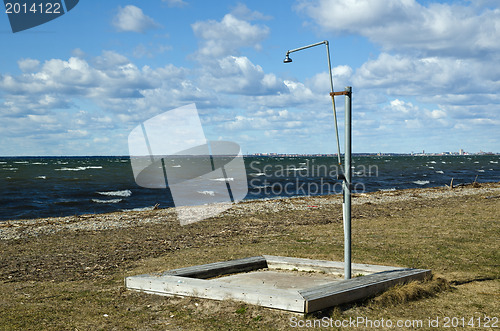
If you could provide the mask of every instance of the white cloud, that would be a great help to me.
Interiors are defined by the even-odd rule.
[[[18,61],[18,65],[22,72],[32,72],[38,69],[40,62],[40,61],[33,59],[22,59]]]
[[[188,83],[184,69],[170,65],[153,69],[147,66],[139,68],[122,55],[114,52],[106,51],[101,55],[88,61],[73,56],[67,60],[59,59],[50,59],[39,65],[38,71],[16,75],[0,75],[0,120],[5,124],[8,118],[13,119],[12,127],[6,135],[18,136],[20,131],[13,128],[29,128],[29,132],[40,131],[40,134],[53,135],[55,131],[65,128],[76,130],[85,129],[89,132],[104,130],[114,130],[121,125],[127,126],[131,122],[135,123],[163,110],[171,105],[181,105],[183,100],[197,101],[202,93]],[[81,101],[92,104],[94,109],[94,113],[74,115],[76,105]],[[109,112],[123,115],[116,117],[116,122]],[[49,117],[58,121],[48,122]],[[30,119],[30,124],[21,118]],[[106,115],[98,112],[108,112]]]
[[[417,95],[423,100],[431,103],[435,97],[441,99],[446,94],[459,96],[465,94],[478,94],[493,93],[500,89],[500,81],[496,78],[500,73],[500,68],[476,59],[456,59],[445,57],[432,57],[418,58],[407,56],[382,53],[378,58],[366,62],[358,69],[353,77],[353,84],[359,88],[370,89],[382,89],[387,93],[394,96],[403,95]]]
[[[132,5],[128,5],[123,8],[119,6],[118,11],[112,22],[113,26],[120,32],[136,32],[143,33],[148,30],[157,28],[161,27],[161,25],[148,16],[143,13],[142,9]]]
[[[197,53],[204,60],[214,57],[221,57],[229,55],[236,55],[240,47],[253,47],[258,49],[262,40],[269,34],[269,28],[265,26],[253,25],[246,21],[238,18],[231,14],[226,14],[220,22],[214,20],[202,21],[191,24],[195,35],[201,40],[200,48]]]
[[[98,143],[105,143],[109,142],[109,138],[107,137],[97,137],[93,139],[93,142]]]
[[[405,103],[405,102],[398,99],[395,99],[390,102],[391,109],[397,112],[400,112],[406,114],[410,114],[410,113],[414,107],[412,103]]]
[[[250,10],[246,5],[242,3],[238,3],[236,7],[231,11],[231,14],[237,18],[251,21],[256,20],[270,20],[273,18],[270,16],[268,16],[261,13],[262,12],[254,11]]]
[[[300,113],[292,113],[287,110],[265,109],[267,110],[261,110],[245,115],[237,115],[233,121],[229,121],[223,124],[223,127],[230,130],[249,130],[253,129],[261,131],[262,130],[285,128],[291,128],[300,126],[302,122]]]
[[[279,91],[285,91],[285,85],[273,74],[266,74],[260,66],[254,64],[246,57],[228,56],[217,61],[215,65],[205,67],[204,74],[201,81],[204,86],[209,86],[217,92],[245,95],[258,95],[275,94]]]
[[[146,119],[163,112],[192,102],[196,102],[208,138],[241,142],[243,151],[292,151],[311,151],[318,146],[317,152],[334,151],[334,132],[328,72],[324,71],[301,80],[284,79],[277,73],[265,70],[252,58],[238,54],[242,47],[258,47],[271,30],[250,20],[268,19],[264,15],[250,10],[244,5],[239,5],[219,21],[202,21],[192,25],[195,36],[199,38],[199,49],[195,54],[205,61],[193,62],[195,68],[187,69],[170,64],[163,66],[139,66],[138,62],[114,51],[104,51],[95,58],[77,49],[70,58],[55,58],[44,61],[33,59],[19,59],[20,74],[0,74],[0,114],[2,139],[31,139],[34,147],[38,141],[54,149],[44,151],[48,154],[85,154],[84,148],[110,154],[126,153],[126,137],[130,129]],[[336,91],[353,84],[354,143],[356,151],[408,151],[409,146],[425,145],[441,136],[443,146],[459,139],[463,130],[495,133],[500,122],[500,70],[494,61],[486,61],[482,58],[430,54],[431,46],[425,45],[418,57],[402,47],[399,53],[386,51],[373,57],[360,66],[340,65],[332,69]],[[387,22],[379,27],[386,35],[401,23],[398,15],[407,10],[401,4],[415,5],[413,1],[390,1],[386,4],[376,0],[356,3],[377,12],[392,5]],[[145,41],[132,51],[136,57],[155,56],[161,49]],[[359,14],[367,20],[359,23],[366,26],[350,33],[366,33],[370,24],[380,23],[369,11]],[[342,115],[343,101],[337,98],[337,112]],[[339,116],[339,127],[342,131],[343,116]],[[344,20],[361,19],[344,16]],[[355,3],[342,0],[347,5]],[[388,49],[391,43],[383,43]],[[410,41],[401,44],[406,47]]]
[[[85,137],[89,135],[89,132],[87,130],[75,129],[71,129],[67,130],[67,134],[68,133],[70,137]]]
[[[428,116],[434,119],[440,119],[446,117],[447,115],[445,111],[438,109],[430,111]]]
[[[98,56],[93,59],[92,64],[97,68],[102,70],[106,70],[107,68],[119,66],[128,64],[130,61],[124,56],[113,51],[103,50],[101,55]]]
[[[500,14],[499,9],[479,9],[474,6],[464,6],[457,4],[448,4],[430,3],[427,7],[414,0],[316,0],[314,1],[300,1],[297,6],[297,10],[303,11],[317,24],[324,29],[332,32],[358,34],[366,37],[388,50],[417,49],[431,54],[446,53],[451,56],[472,56],[485,53],[496,53],[500,48],[500,30],[499,26]]]
[[[332,68],[332,76],[334,84],[334,89],[338,91],[343,89],[347,86],[353,85],[351,81],[353,72],[352,67],[345,65],[340,65]],[[329,93],[331,88],[330,85],[330,77],[328,72],[322,72],[317,74],[307,81],[307,84],[311,86],[314,91],[325,94]]]
[[[181,0],[161,0],[164,2],[170,7],[183,7],[189,4],[185,1]]]
[[[48,115],[40,115],[30,114],[26,116],[32,121],[38,123],[56,123],[57,121],[57,120],[54,116]]]
[[[152,44],[145,45],[145,44],[140,43],[134,48],[133,52],[133,56],[136,58],[141,58],[145,57],[149,58],[153,58],[157,55],[162,54],[168,51],[172,50],[172,47],[168,45]]]

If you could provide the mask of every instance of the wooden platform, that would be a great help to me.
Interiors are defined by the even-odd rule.
[[[432,275],[430,270],[399,268],[385,266],[361,264],[352,264],[352,273],[359,276],[348,280],[342,279],[344,263],[340,262],[285,257],[264,255],[235,260],[219,262],[171,270],[157,275],[142,275],[125,278],[125,288],[154,294],[174,296],[188,296],[220,300],[235,300],[257,305],[303,313],[308,313],[330,307],[367,298],[384,291],[395,285],[415,280],[422,280]],[[314,277],[313,273],[317,273],[318,279],[310,281],[311,287],[303,286],[309,282],[299,277]],[[290,277],[291,272],[294,276]]]

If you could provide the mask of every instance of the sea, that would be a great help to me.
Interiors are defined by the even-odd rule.
[[[0,157],[0,221],[89,214],[131,210],[144,210],[153,209],[155,205],[160,208],[173,207],[174,202],[169,189],[144,188],[136,184],[129,156],[100,157]],[[475,182],[500,182],[500,155],[428,156],[394,156],[354,156],[352,164],[352,181],[354,191],[358,193],[380,191],[388,191],[411,188],[441,187],[449,184],[453,178],[453,185],[465,184]],[[318,156],[245,156],[244,161],[247,177],[248,193],[244,199],[268,199],[284,197],[338,194],[342,192],[341,181],[337,179],[337,175],[342,173],[342,166],[338,165],[336,157]],[[222,193],[208,189],[198,193],[216,195]]]

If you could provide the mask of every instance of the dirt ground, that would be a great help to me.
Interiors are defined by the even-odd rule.
[[[20,234],[17,239],[0,239],[0,329],[63,329],[67,330],[100,329],[173,329],[289,329],[294,323],[313,323],[324,318],[337,321],[361,317],[374,320],[420,320],[428,324],[437,319],[442,327],[448,317],[457,317],[459,322],[486,323],[500,327],[498,304],[500,293],[500,255],[498,247],[500,240],[500,182],[450,190],[443,188],[391,192],[392,200],[378,193],[353,197],[352,225],[353,237],[352,262],[432,269],[436,276],[433,283],[399,289],[362,302],[335,308],[306,316],[229,301],[223,302],[190,298],[169,298],[128,291],[123,288],[123,280],[126,276],[160,271],[192,265],[265,254],[342,261],[343,250],[342,210],[338,196],[332,196],[271,201],[258,208],[249,207],[255,202],[244,203],[235,211],[229,211],[215,218],[185,226],[179,226],[174,213],[163,210],[90,216],[94,224],[98,224],[111,217],[115,219],[153,219],[157,221],[93,230],[61,227],[58,231],[39,233],[29,230],[39,224],[77,223],[89,220],[89,216],[60,219],[30,221],[30,227],[18,222],[6,222],[0,228],[15,228]],[[407,199],[396,199],[402,195],[411,197]]]

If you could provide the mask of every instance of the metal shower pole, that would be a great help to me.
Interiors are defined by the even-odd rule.
[[[352,176],[351,155],[352,150],[351,137],[352,128],[351,123],[352,117],[351,110],[352,100],[351,96],[352,88],[349,86],[345,88],[346,95],[345,96],[345,144],[344,167],[345,179],[343,182],[343,197],[344,201],[343,206],[344,234],[344,253],[345,269],[344,271],[345,279],[350,279],[352,271],[351,270],[351,191],[352,187],[351,180]]]
[[[352,87],[347,86],[343,92],[332,92],[331,94],[332,98],[337,95],[345,95],[345,143],[344,166],[344,174],[338,177],[343,180],[343,215],[344,237],[344,279],[351,279],[352,270],[351,269],[351,205],[352,175],[352,169],[351,165],[352,161],[352,144],[351,140],[352,134],[352,113],[351,109],[352,103]]]
[[[345,95],[345,144],[344,167],[344,173],[338,177],[343,180],[343,215],[344,237],[344,279],[351,279],[352,270],[351,269],[351,192],[352,186],[351,181],[352,177],[351,160],[351,133],[352,129],[351,122],[352,117],[351,113],[352,99],[351,101],[352,88],[349,86],[345,88],[345,91],[339,92],[334,91],[329,48],[329,44],[327,40],[287,51],[284,63],[290,63],[293,61],[289,56],[290,53],[325,44],[327,52],[329,73],[330,77],[331,93],[336,134],[338,153],[338,160],[339,166],[341,166],[340,153],[340,147],[337,123],[335,103],[334,97],[337,95]]]

